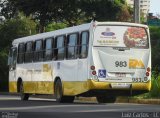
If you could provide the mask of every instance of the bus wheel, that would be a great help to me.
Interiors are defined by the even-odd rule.
[[[72,103],[74,100],[74,96],[65,96],[63,95],[62,84],[60,79],[58,79],[55,84],[55,93],[56,101],[60,103]]]
[[[116,97],[114,96],[96,96],[98,103],[114,103],[116,101]]]
[[[23,82],[21,82],[19,88],[20,96],[21,100],[28,100],[29,98],[29,94],[25,93],[24,92]]]
[[[75,97],[73,96],[64,96],[64,102],[69,103],[73,103]]]

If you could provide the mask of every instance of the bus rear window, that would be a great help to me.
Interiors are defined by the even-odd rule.
[[[145,49],[149,47],[149,44],[148,37],[146,29],[142,27],[128,26],[97,26],[94,33],[94,46],[104,46],[115,47],[119,47],[136,48]]]

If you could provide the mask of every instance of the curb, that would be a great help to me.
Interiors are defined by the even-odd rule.
[[[16,96],[20,94],[17,93],[13,93],[5,92],[0,92],[0,95],[12,95]]]
[[[135,98],[121,97],[117,97],[116,101],[114,102],[117,103],[130,103],[145,104],[155,104],[159,105],[160,103],[160,99],[145,99]],[[92,102],[90,101],[97,102],[96,98],[95,97],[87,98],[79,97],[75,99],[82,101],[85,101]]]
[[[160,105],[160,98],[158,99],[148,99],[136,98],[122,97],[117,97],[116,101],[114,102],[117,103],[129,103],[144,104],[153,104]],[[75,100],[78,100],[84,102],[97,102],[96,97],[75,97]],[[53,99],[54,97],[50,95],[35,95],[37,96],[32,96],[35,97],[40,98]],[[0,95],[10,95],[17,96],[20,94],[16,93],[2,92],[0,92]]]
[[[160,99],[147,99],[133,98],[117,98],[116,103],[131,103],[144,104],[155,104],[159,105],[160,103]]]

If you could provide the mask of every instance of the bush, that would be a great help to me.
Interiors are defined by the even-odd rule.
[[[152,26],[148,27],[150,28],[150,33],[151,41],[151,45],[152,51],[151,49],[152,53],[151,51],[152,55],[152,68],[154,68],[158,66],[160,69],[159,64],[160,66],[160,60],[159,62],[160,58],[160,52],[159,54],[160,50],[160,45],[159,47],[160,43],[160,27]]]
[[[152,74],[152,87],[150,93],[149,91],[149,96],[152,98],[160,98],[160,77],[158,73],[158,72],[153,71]]]
[[[160,98],[160,77],[158,77],[158,79],[153,78],[152,81],[152,88],[150,92],[151,93],[149,93],[152,98]]]
[[[152,83],[150,92],[137,96],[134,97],[138,98],[136,97],[140,98],[138,97],[143,98],[160,98],[160,76],[155,75],[155,73],[153,70],[152,74],[151,83]]]

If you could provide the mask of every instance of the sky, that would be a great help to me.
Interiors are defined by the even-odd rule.
[[[160,0],[150,0],[150,11],[148,12],[153,13],[154,13],[155,16],[157,13],[160,14]]]

